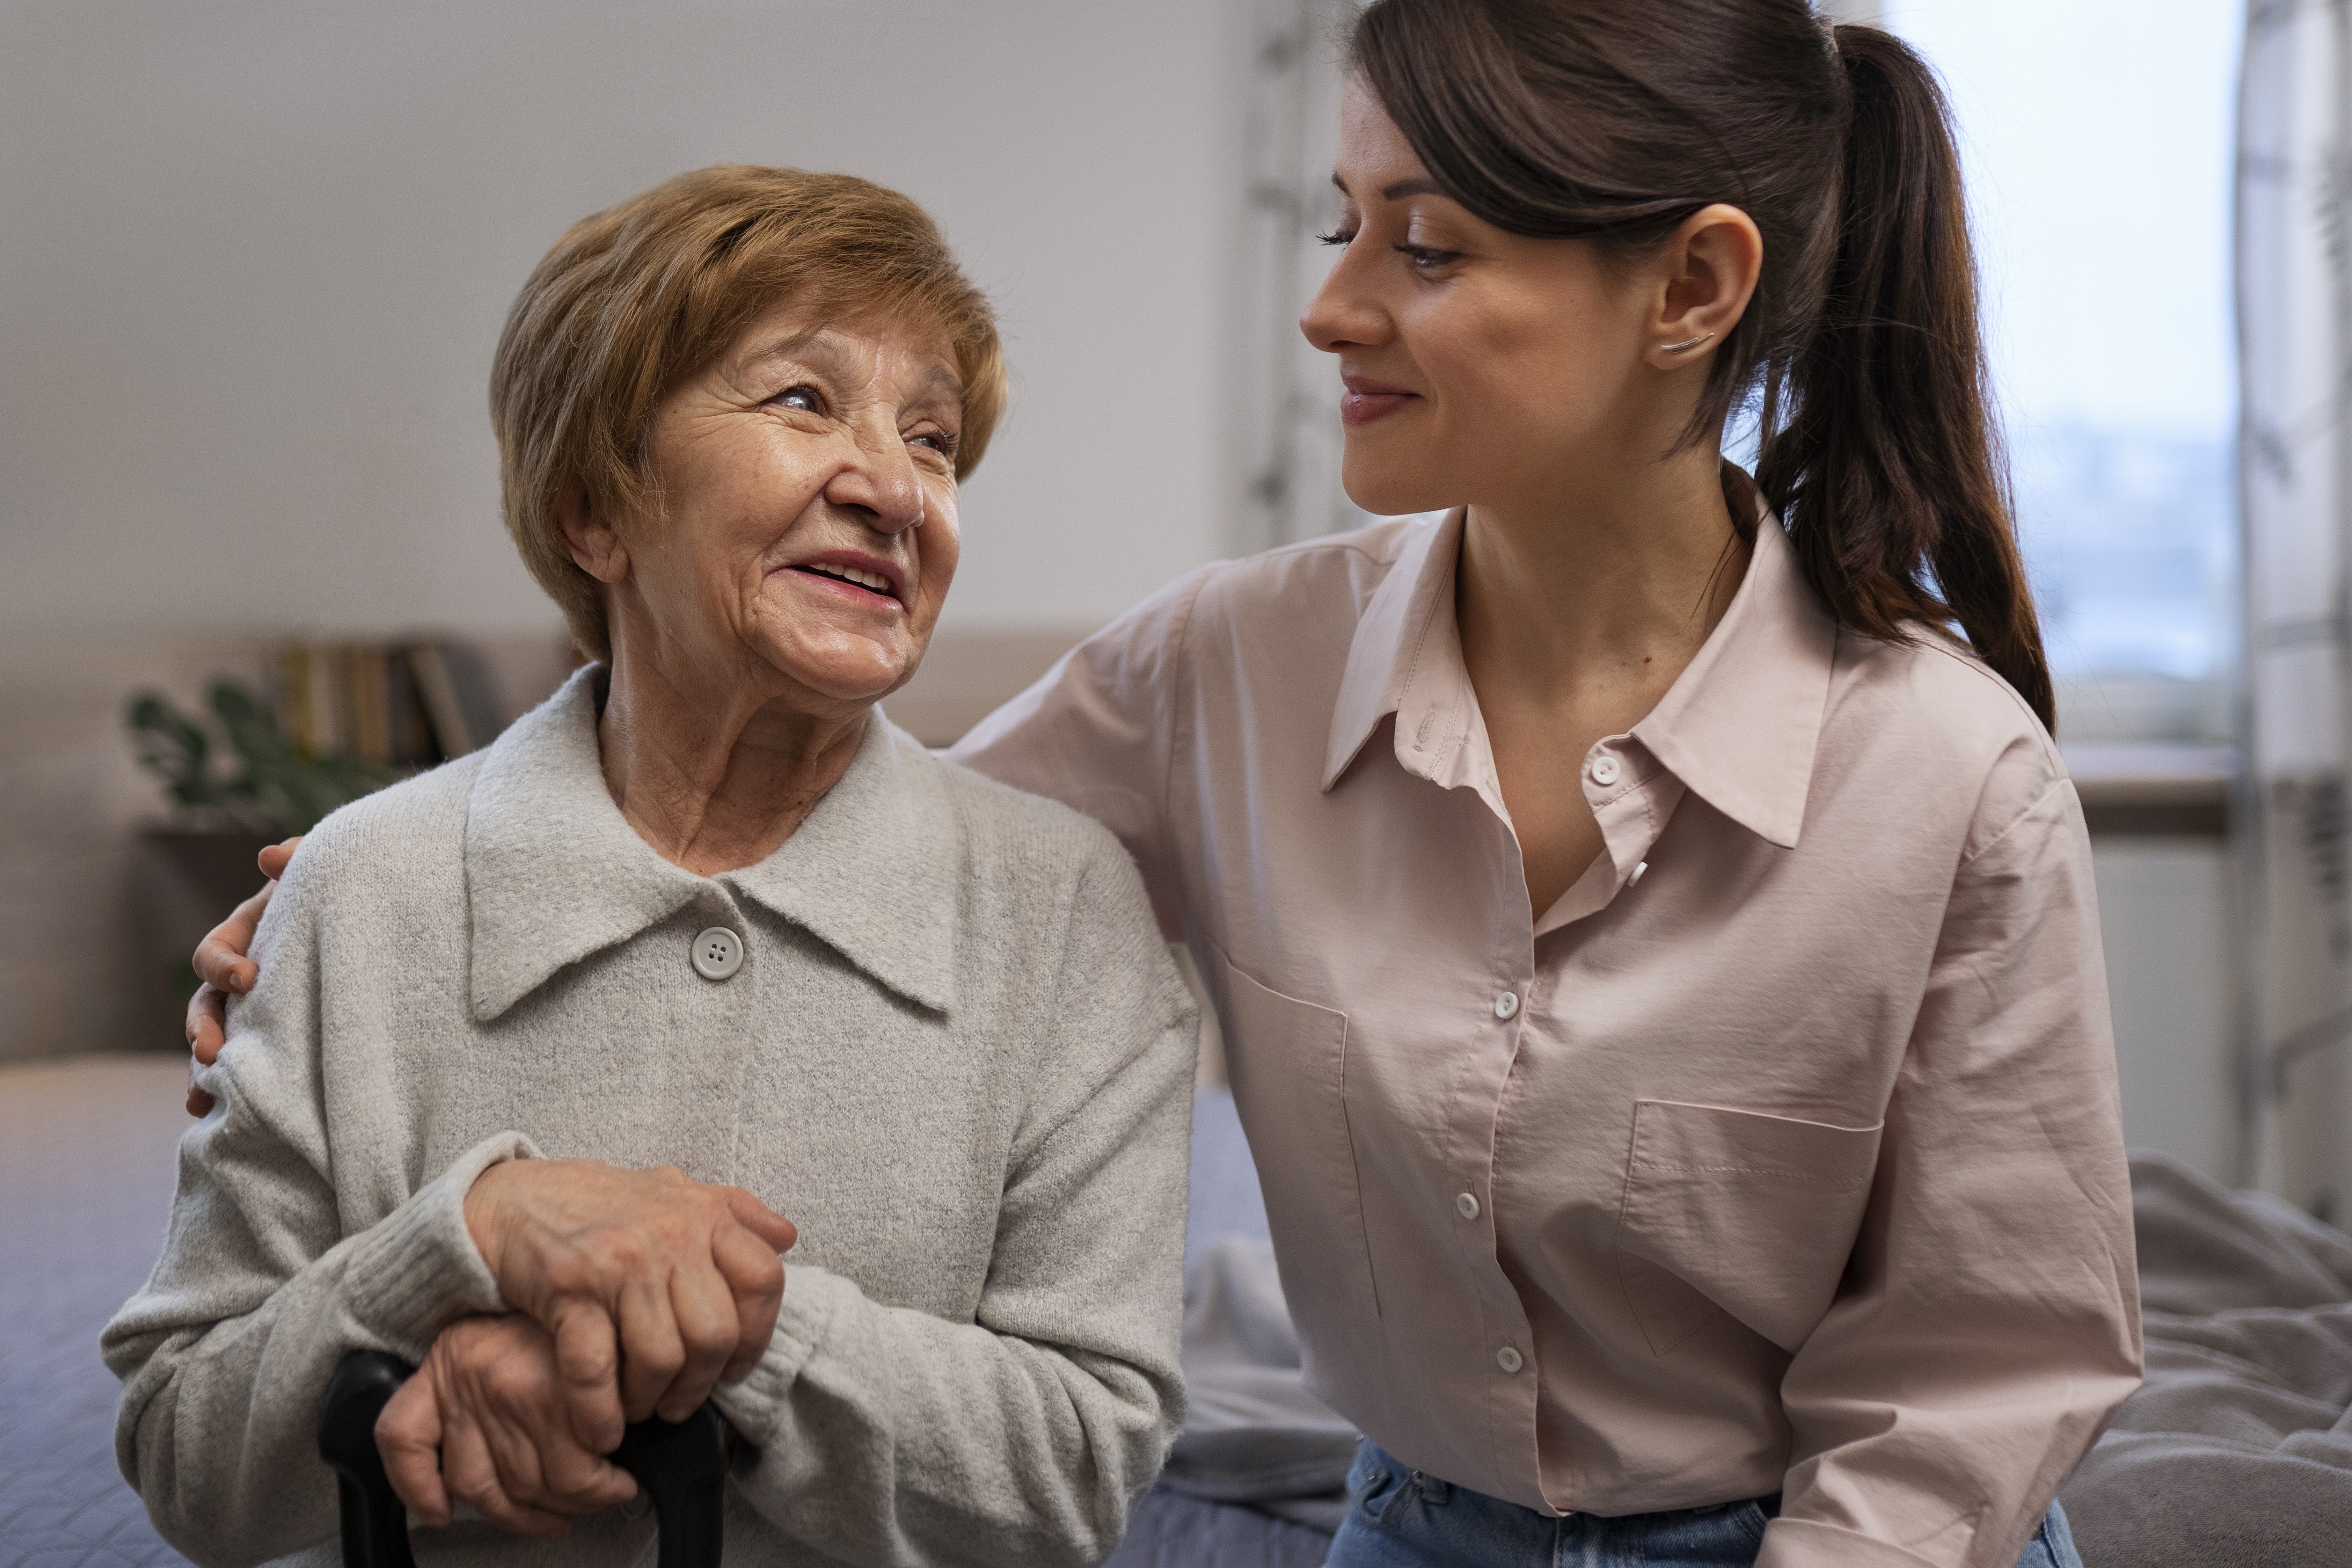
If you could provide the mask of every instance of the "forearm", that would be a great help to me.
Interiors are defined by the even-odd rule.
[[[200,1563],[248,1563],[280,1555],[331,1533],[336,1522],[333,1482],[315,1454],[317,1402],[338,1361],[354,1348],[383,1348],[418,1360],[442,1325],[465,1313],[499,1309],[498,1292],[465,1230],[464,1190],[488,1164],[530,1151],[522,1138],[489,1139],[378,1223],[288,1270],[287,1210],[316,1210],[320,1195],[257,1192],[200,1162],[182,1196],[164,1257],[149,1284],[110,1324],[101,1342],[107,1363],[125,1383],[117,1425],[117,1460],[166,1539]],[[332,1223],[332,1214],[303,1213],[296,1228]]]
[[[1964,1388],[1904,1388],[1900,1401],[1846,1400],[1840,1414],[1858,1435],[1791,1468],[1778,1518],[1768,1530],[1758,1568],[2011,1568],[2037,1528],[2064,1477],[2137,1380],[2110,1333],[2105,1356],[2094,1343],[2080,1346],[2070,1368],[2051,1362],[2018,1368],[2011,1379]],[[1920,1347],[1916,1365],[1950,1352]]]
[[[1093,1563],[1108,1554],[1123,1531],[1129,1501],[1159,1469],[1179,1396],[1172,1358],[1054,1344],[874,1303],[845,1278],[818,1269],[793,1268],[771,1352],[748,1380],[719,1390],[719,1407],[759,1455],[738,1477],[750,1500],[779,1529],[846,1562],[877,1564]]]
[[[1781,1391],[1799,1456],[1759,1562],[1763,1568],[1933,1563],[1948,1568],[2011,1568],[2070,1469],[2137,1381],[2141,1356],[2130,1207],[2087,844],[2068,789],[2059,785],[1998,832],[1961,868],[1908,1051],[1888,1106],[1879,1176],[1845,1290],[1790,1365]]]

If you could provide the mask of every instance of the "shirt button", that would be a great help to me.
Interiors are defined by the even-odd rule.
[[[1455,1203],[1458,1211],[1465,1220],[1475,1220],[1480,1211],[1480,1205],[1475,1195],[1465,1192],[1457,1197]]]
[[[1520,999],[1515,992],[1506,990],[1499,994],[1494,1003],[1493,1009],[1496,1019],[1507,1020],[1518,1010]]]
[[[1604,787],[1613,784],[1620,777],[1621,765],[1612,756],[1601,755],[1590,765],[1590,776],[1595,783]]]
[[[1646,860],[1639,862],[1629,876],[1626,884],[1629,889],[1638,884],[1639,881],[1645,875],[1648,869]]]
[[[692,967],[706,979],[723,982],[740,969],[744,955],[743,943],[735,932],[724,927],[711,927],[700,932],[694,940],[691,954]]]
[[[1504,1372],[1515,1374],[1523,1366],[1523,1357],[1513,1346],[1506,1345],[1497,1351],[1496,1357],[1496,1364]]]

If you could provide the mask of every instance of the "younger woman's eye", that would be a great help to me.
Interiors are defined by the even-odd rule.
[[[1335,230],[1328,233],[1319,233],[1314,236],[1319,244],[1328,246],[1345,246],[1353,240],[1355,234]]]
[[[803,384],[795,384],[780,392],[769,401],[777,406],[821,413],[825,406],[823,395],[814,387]]]
[[[1398,252],[1407,256],[1415,269],[1425,271],[1438,270],[1458,259],[1462,253],[1402,244],[1391,247]]]

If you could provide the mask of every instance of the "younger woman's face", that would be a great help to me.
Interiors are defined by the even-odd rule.
[[[1300,325],[1314,346],[1338,356],[1345,387],[1344,486],[1356,504],[1379,516],[1472,505],[1500,507],[1536,503],[1596,459],[1623,461],[1647,442],[1657,377],[1644,363],[1652,301],[1642,283],[1607,267],[1587,241],[1518,237],[1481,221],[1436,189],[1424,165],[1360,79],[1348,89],[1335,178],[1342,195],[1341,217],[1330,242],[1345,246]]]

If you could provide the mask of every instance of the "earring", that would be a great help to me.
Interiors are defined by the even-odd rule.
[[[1694,349],[1715,336],[1715,332],[1709,331],[1679,343],[1661,346],[1663,350],[1669,353],[1680,353]]]

